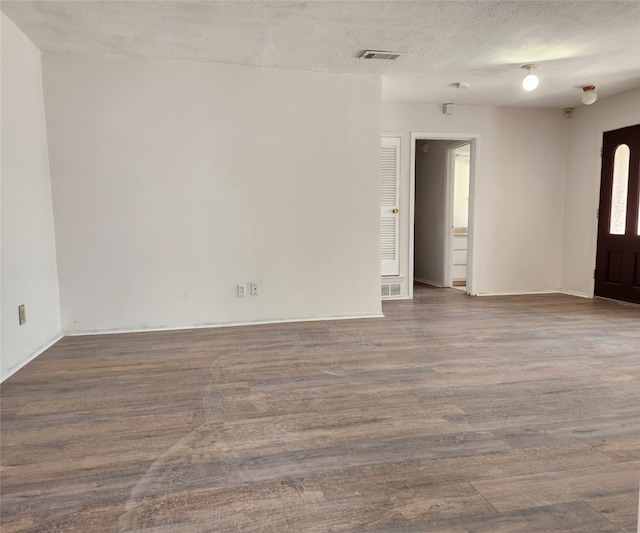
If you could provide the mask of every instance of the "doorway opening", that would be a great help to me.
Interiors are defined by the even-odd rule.
[[[477,136],[412,134],[412,176],[411,191],[412,217],[410,242],[413,246],[411,252],[412,278],[414,282],[436,287],[450,287],[473,295],[472,228],[473,187],[477,146]]]

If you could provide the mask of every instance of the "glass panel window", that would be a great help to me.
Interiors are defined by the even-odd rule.
[[[611,197],[610,234],[615,235],[624,235],[625,231],[627,210],[628,183],[629,171],[629,161],[630,151],[628,145],[622,144],[617,147],[614,153],[613,176],[612,196]]]

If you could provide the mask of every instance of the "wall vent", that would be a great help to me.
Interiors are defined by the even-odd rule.
[[[385,297],[401,296],[401,283],[386,283],[381,285],[381,296]]]
[[[398,52],[385,51],[365,50],[359,57],[362,59],[370,59],[391,60],[395,60],[403,54]]]

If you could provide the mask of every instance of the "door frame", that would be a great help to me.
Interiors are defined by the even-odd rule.
[[[413,288],[415,248],[414,244],[415,232],[414,226],[415,222],[415,189],[416,177],[415,173],[416,153],[416,140],[447,140],[453,142],[471,143],[469,190],[469,222],[467,260],[467,294],[476,295],[474,284],[475,270],[473,258],[474,253],[475,213],[476,167],[480,151],[480,134],[472,133],[411,132],[410,139],[410,173],[409,196],[409,230],[408,263],[409,269],[408,292],[409,298],[413,298]],[[445,204],[445,231],[449,232],[447,226],[450,217],[452,217],[452,206],[453,196],[449,181],[447,176]],[[445,235],[445,262],[450,253],[446,248],[451,246]],[[445,269],[445,280],[448,272]]]
[[[470,145],[471,141],[464,140],[457,142],[453,142],[445,147],[446,159],[445,209],[444,240],[444,252],[443,279],[445,287],[453,287],[453,246],[454,208],[453,210],[454,198],[455,164],[455,150],[463,146]],[[471,146],[470,151],[470,179],[471,177],[471,160],[473,149]],[[471,193],[469,199],[469,205],[471,202]]]
[[[612,292],[601,286],[601,291],[609,294],[595,294],[595,289],[598,284],[603,282],[603,270],[606,271],[602,264],[603,257],[601,247],[605,250],[609,250],[614,241],[628,239],[632,242],[631,249],[627,249],[629,241],[622,245],[624,254],[625,250],[633,254],[637,243],[640,238],[635,231],[640,231],[640,215],[638,201],[640,197],[640,178],[637,174],[638,170],[638,155],[636,142],[640,135],[640,122],[627,126],[603,130],[600,140],[600,169],[598,183],[597,206],[594,253],[594,274],[592,282],[592,294],[594,298],[603,298],[623,302],[629,302],[635,304],[640,304],[637,292],[633,294],[633,281],[628,293],[623,290],[619,295],[616,290]],[[612,207],[612,194],[610,190],[614,183],[614,159],[618,147],[626,143],[637,150],[631,150],[630,168],[625,217],[625,234],[618,237],[611,237],[609,223]],[[605,141],[608,145],[607,156],[611,156],[611,161],[607,165],[607,177],[604,176],[605,164],[605,157],[604,147]],[[630,210],[635,212],[636,217],[631,228],[627,227]],[[603,183],[607,183],[607,195],[604,199]],[[630,130],[628,138],[621,130]],[[632,265],[628,265],[633,278],[634,274]],[[606,134],[610,134],[609,138],[605,139]],[[629,137],[634,137],[631,143]],[[631,186],[633,182],[635,191]],[[629,194],[632,189],[634,194]]]
[[[614,122],[598,128],[594,145],[594,149],[598,151],[598,155],[594,162],[594,173],[592,203],[592,211],[593,215],[591,227],[592,234],[591,243],[591,273],[595,272],[597,261],[598,227],[599,223],[600,194],[602,183],[602,152],[604,140],[604,135],[606,132],[624,128],[638,124],[637,120],[632,120],[631,123],[624,122],[621,124]],[[595,298],[595,275],[589,275],[590,289],[586,295],[588,298]]]

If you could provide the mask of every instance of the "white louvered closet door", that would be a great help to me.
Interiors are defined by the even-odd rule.
[[[381,144],[381,225],[380,247],[381,255],[381,276],[397,276],[399,272],[399,184],[400,146],[400,138],[392,137],[382,137]]]

